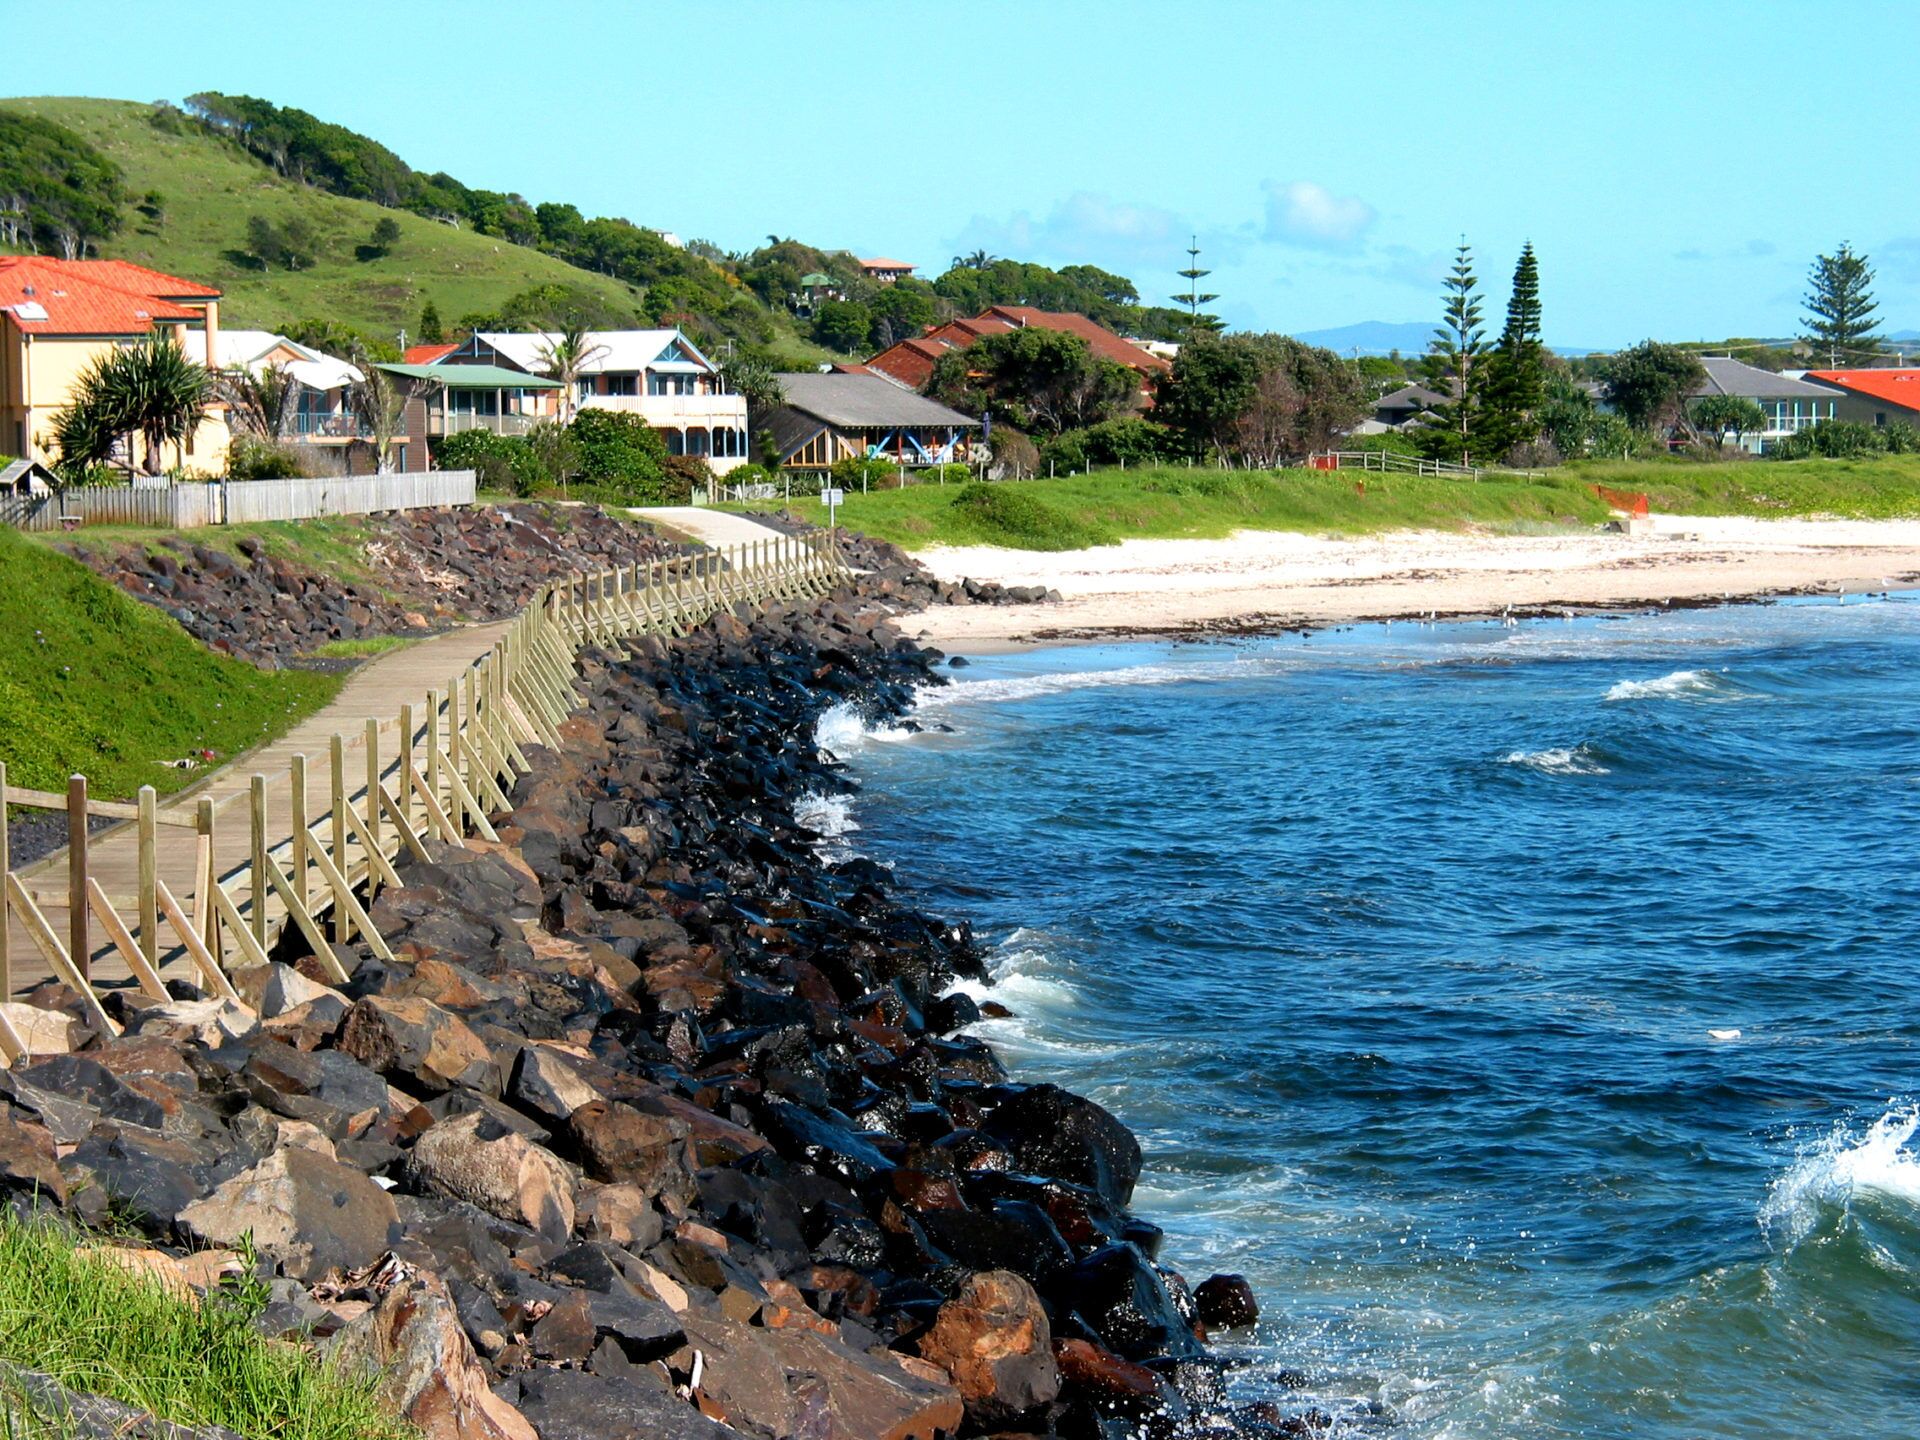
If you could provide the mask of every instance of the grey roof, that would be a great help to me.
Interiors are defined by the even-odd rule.
[[[1424,409],[1450,400],[1450,396],[1444,395],[1418,383],[1411,383],[1381,397],[1375,403],[1375,409],[1399,409],[1403,408]]]
[[[981,422],[877,375],[835,372],[781,374],[777,378],[789,408],[841,429],[857,430],[906,426],[945,426],[978,428]]]
[[[1773,373],[1728,357],[1702,356],[1701,362],[1706,371],[1706,382],[1691,392],[1694,397],[1725,395],[1754,399],[1833,398],[1833,391],[1827,387]]]
[[[58,488],[58,477],[49,469],[37,461],[18,459],[0,463],[0,492],[33,493]]]

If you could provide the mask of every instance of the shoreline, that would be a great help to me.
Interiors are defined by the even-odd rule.
[[[1483,532],[1404,532],[1353,539],[1243,530],[1225,540],[1130,541],[1093,551],[1053,552],[934,548],[915,557],[940,579],[959,574],[1008,585],[1042,585],[1062,592],[1061,601],[1024,607],[938,606],[901,618],[903,634],[943,649],[983,655],[1060,644],[1251,635],[1363,622],[1599,613],[1764,600],[1796,595],[1870,593],[1920,586],[1920,522],[1657,517],[1650,536],[1617,534],[1496,535]]]

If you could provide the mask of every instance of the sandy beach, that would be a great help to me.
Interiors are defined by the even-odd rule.
[[[1056,588],[1064,599],[1045,605],[940,607],[908,619],[908,632],[942,647],[976,652],[1076,640],[1269,628],[1427,615],[1466,616],[1539,608],[1607,608],[1806,592],[1867,592],[1920,584],[1920,521],[1766,520],[1732,517],[1655,517],[1651,534],[1520,535],[1466,532],[1408,532],[1350,538],[1245,530],[1223,540],[1137,540],[1083,551],[1052,553],[981,547],[935,547],[918,556],[936,575]]]

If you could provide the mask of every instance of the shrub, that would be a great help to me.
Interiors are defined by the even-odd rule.
[[[1785,460],[1812,458],[1855,458],[1884,452],[1889,447],[1882,433],[1871,426],[1856,422],[1823,420],[1807,430],[1803,430],[1776,443],[1768,452],[1769,458]]]
[[[714,474],[705,458],[697,455],[668,456],[664,464],[671,503],[681,504],[688,503],[694,490],[705,490],[714,483]]]
[[[497,435],[487,430],[472,429],[446,437],[435,445],[435,459],[440,468],[452,470],[474,470],[478,488],[483,491],[519,493],[523,475],[527,470],[526,443],[521,437]]]
[[[1154,474],[1142,480],[1141,489],[1146,492],[1182,496],[1196,496],[1214,499],[1239,499],[1249,496],[1248,476],[1244,472],[1234,473],[1202,469],[1191,470],[1173,469]]]
[[[834,463],[829,471],[834,484],[852,491],[884,487],[892,481],[892,488],[898,488],[897,478],[899,467],[895,462],[878,457],[848,457]]]
[[[1051,461],[1056,470],[1085,470],[1091,467],[1126,465],[1145,466],[1175,457],[1180,446],[1169,427],[1137,417],[1120,417],[1079,430],[1066,432],[1049,442],[1041,452],[1042,462]]]
[[[779,483],[779,476],[756,463],[750,462],[733,467],[722,479],[722,483],[731,486],[749,486]]]
[[[256,436],[240,435],[233,438],[228,451],[226,474],[228,479],[237,481],[293,478],[299,478],[304,472],[298,457],[286,447]]]
[[[963,516],[990,543],[1031,550],[1072,550],[1116,542],[1113,536],[1100,527],[1085,523],[1049,505],[1028,491],[1012,485],[975,482],[962,487],[951,502],[956,513]]]
[[[1341,450],[1361,452],[1396,454],[1418,457],[1422,454],[1421,448],[1412,435],[1399,431],[1388,431],[1365,435],[1352,435],[1339,440],[1337,448]]]
[[[1907,454],[1920,453],[1920,429],[1907,422],[1895,422],[1886,426],[1881,432],[1885,450],[1892,454]]]
[[[609,498],[628,504],[669,503],[672,489],[665,466],[669,458],[664,438],[639,416],[610,410],[592,408],[581,411],[570,428],[579,456],[580,481]]]

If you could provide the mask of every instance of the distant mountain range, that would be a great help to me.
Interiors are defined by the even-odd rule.
[[[1366,321],[1334,328],[1296,332],[1293,337],[1302,342],[1327,348],[1341,354],[1385,355],[1397,349],[1404,357],[1425,353],[1435,326],[1430,322],[1399,322]],[[1920,330],[1909,329],[1889,333],[1885,338],[1890,344],[1920,345]],[[1549,347],[1562,356],[1578,356],[1592,353],[1601,347],[1556,345]],[[1790,338],[1764,342],[1784,346],[1793,343]]]

